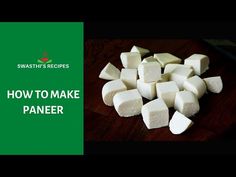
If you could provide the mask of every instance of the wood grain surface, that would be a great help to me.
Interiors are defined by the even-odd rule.
[[[200,141],[222,139],[228,132],[232,133],[232,129],[236,124],[236,106],[235,102],[236,94],[236,81],[235,83],[236,70],[235,63],[227,58],[221,55],[200,40],[165,39],[139,39],[135,40],[129,39],[90,39],[85,41],[85,96],[84,100],[85,128],[85,141]],[[119,117],[114,108],[105,105],[102,100],[101,91],[103,86],[107,81],[98,78],[100,72],[107,63],[110,62],[120,69],[122,68],[120,57],[121,52],[129,51],[134,44],[149,49],[153,52],[169,52],[183,59],[194,53],[199,53],[208,55],[210,59],[210,63],[209,70],[201,76],[201,78],[221,75],[223,82],[223,90],[220,94],[206,93],[200,100],[200,112],[190,119],[194,120],[194,125],[187,131],[180,135],[174,135],[170,132],[168,127],[156,129],[148,130],[143,122],[141,115],[127,118]],[[174,112],[174,108],[170,108],[170,119]],[[144,103],[148,102],[144,98]]]

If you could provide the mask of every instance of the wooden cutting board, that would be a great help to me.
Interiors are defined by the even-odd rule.
[[[234,62],[221,55],[200,40],[164,39],[139,39],[135,40],[127,39],[90,39],[85,41],[85,72],[84,76],[85,90],[84,104],[85,126],[85,141],[198,141],[213,140],[221,138],[231,127],[235,126],[236,120],[236,65]],[[180,135],[174,135],[170,132],[168,127],[156,129],[148,130],[143,122],[141,115],[127,118],[119,117],[113,106],[109,107],[104,104],[102,100],[101,91],[103,86],[107,81],[98,78],[100,72],[107,63],[110,62],[120,69],[122,68],[120,57],[120,52],[128,52],[134,44],[135,45],[150,49],[153,53],[158,52],[168,52],[184,59],[194,53],[199,53],[208,55],[210,59],[210,63],[209,70],[201,76],[203,78],[213,76],[221,76],[223,81],[223,90],[220,94],[206,93],[200,100],[200,112],[190,119],[194,120],[194,125],[187,131]],[[170,111],[170,119],[175,111],[174,110],[173,107]],[[144,103],[148,100],[144,99]]]

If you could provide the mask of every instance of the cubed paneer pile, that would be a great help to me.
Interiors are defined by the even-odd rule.
[[[102,98],[105,105],[114,107],[120,117],[129,117],[136,116],[141,114],[145,125],[149,129],[154,129],[164,127],[169,127],[170,132],[176,135],[181,134],[191,127],[194,123],[190,118],[200,111],[199,99],[208,91],[214,93],[220,93],[223,88],[223,83],[220,76],[216,76],[205,78],[201,78],[200,76],[209,69],[209,56],[202,54],[193,54],[185,59],[181,59],[181,58],[169,53],[154,53],[154,55],[150,55],[150,50],[139,46],[134,45],[129,52],[121,52],[120,57],[121,62],[124,68],[119,69],[109,62],[100,73],[99,78],[109,80],[102,88]],[[176,111],[170,119],[169,117],[169,108],[173,107]],[[143,99],[149,100],[146,104],[143,104]]]

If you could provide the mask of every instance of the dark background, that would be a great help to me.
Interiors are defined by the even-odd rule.
[[[139,154],[189,154],[235,154],[236,150],[235,101],[236,96],[235,76],[235,61],[220,53],[202,40],[207,38],[214,39],[236,39],[236,21],[231,18],[185,18],[171,19],[167,17],[163,19],[151,20],[134,20],[130,21],[124,20],[116,20],[112,21],[106,20],[88,22],[85,26],[86,33],[85,44],[85,91],[85,118],[85,152],[88,154]],[[98,75],[105,64],[110,61],[121,69],[119,57],[120,52],[131,48],[133,44],[139,45],[150,49],[153,51],[168,51],[180,57],[185,58],[193,53],[204,53],[210,56],[210,69],[202,76],[207,77],[217,75],[222,76],[224,86],[222,94],[209,94],[204,96],[200,101],[200,113],[194,118],[196,122],[192,132],[190,130],[187,134],[176,137],[170,134],[167,129],[161,130],[147,131],[142,121],[132,118],[128,120],[124,120],[118,117],[113,109],[104,105],[101,99],[101,88],[106,81],[98,79]],[[205,117],[201,120],[199,117]]]
[[[35,1],[11,1],[1,2],[0,7],[0,21],[46,21],[50,22],[57,21],[85,21],[85,40],[101,38],[113,39],[118,37],[122,39],[145,38],[151,38],[155,37],[168,39],[183,38],[200,40],[207,37],[211,38],[232,38],[236,39],[236,23],[235,6],[233,2],[221,1],[185,1],[181,2],[163,1],[147,1],[143,4],[135,1],[131,4],[121,0],[109,2],[97,1],[81,1],[81,6],[76,3],[69,0],[65,2]],[[9,174],[40,175],[54,175],[58,174],[68,176],[75,174],[81,175],[84,171],[88,175],[101,174],[104,176],[114,173],[118,175],[135,175],[135,173],[149,175],[160,175],[159,170],[167,174],[179,174],[184,175],[185,169],[190,169],[194,174],[201,175],[209,171],[211,175],[215,173],[224,175],[235,171],[234,163],[236,144],[233,140],[235,136],[233,127],[223,139],[219,141],[195,142],[175,142],[166,144],[162,142],[151,142],[147,143],[139,142],[85,142],[85,156],[0,156],[1,172]],[[151,24],[149,28],[144,25],[138,24]],[[225,142],[225,137],[230,140]],[[119,25],[124,23],[126,26]],[[202,28],[198,27],[202,24]]]

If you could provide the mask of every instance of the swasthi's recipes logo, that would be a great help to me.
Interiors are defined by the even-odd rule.
[[[70,67],[70,65],[66,63],[53,63],[53,60],[52,59],[48,57],[48,53],[46,52],[44,52],[42,57],[36,60],[36,63],[29,63],[21,64],[17,64],[17,68],[20,69],[69,69]]]
[[[47,52],[44,52],[43,55],[43,57],[37,60],[38,63],[43,64],[47,64],[52,63],[52,59],[49,59],[48,56]]]

